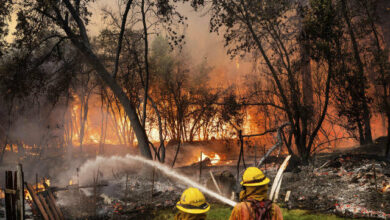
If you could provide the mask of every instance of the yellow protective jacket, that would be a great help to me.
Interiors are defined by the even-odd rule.
[[[206,220],[206,214],[191,214],[180,211],[175,215],[175,219],[173,220]]]
[[[245,187],[245,189],[240,192],[240,201],[242,201],[235,206],[231,214],[230,219],[231,220],[255,220],[256,214],[252,207],[250,202],[247,200],[263,201],[268,199],[267,190],[268,192],[268,187],[267,185],[263,185],[261,186],[255,186]],[[273,203],[272,202],[271,211],[271,220],[283,220],[283,216],[281,210],[279,206]]]
[[[232,212],[229,220],[255,220],[255,212],[252,208],[250,203],[248,202],[240,202],[242,203],[238,203],[234,208]],[[271,220],[283,220],[283,217],[282,212],[280,208],[277,204],[273,203],[272,206]]]

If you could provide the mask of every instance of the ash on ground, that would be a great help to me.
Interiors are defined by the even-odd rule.
[[[300,172],[293,172],[285,173],[281,191],[280,202],[284,202],[287,190],[292,192],[288,202],[284,203],[286,207],[294,209],[296,208],[314,210],[317,212],[335,213],[347,217],[360,217],[371,218],[390,219],[390,188],[388,188],[390,181],[390,166],[388,162],[378,160],[366,155],[362,155],[350,154],[351,155],[329,156],[319,157],[316,162],[317,166],[312,165],[308,166],[300,167]]]
[[[58,192],[57,195],[59,199],[58,204],[64,209],[64,215],[74,219],[143,219],[149,217],[152,210],[172,208],[175,204],[180,196],[181,192],[185,189],[185,186],[174,182],[167,178],[156,173],[154,183],[152,178],[143,177],[136,175],[119,175],[114,179],[103,181],[100,187],[98,182],[96,187],[92,187],[80,189],[77,186],[69,187],[69,190]]]

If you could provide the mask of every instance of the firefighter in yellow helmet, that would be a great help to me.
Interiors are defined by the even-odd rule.
[[[270,179],[266,177],[262,171],[256,167],[250,167],[245,170],[243,175],[241,184],[242,190],[240,193],[240,202],[234,208],[230,216],[230,220],[283,220],[283,216],[281,210],[279,206],[268,199],[267,190],[268,192],[268,186]]]
[[[191,188],[186,189],[181,196],[180,200],[181,201],[177,202],[176,206],[179,211],[175,216],[175,220],[205,220],[206,218],[206,213],[209,211],[210,207],[209,203],[207,203],[205,198],[203,194],[198,190],[200,189],[189,187]]]

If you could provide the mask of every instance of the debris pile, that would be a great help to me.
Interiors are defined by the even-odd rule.
[[[310,166],[300,167],[301,171],[298,173],[286,173],[282,188],[284,192],[291,191],[291,196],[286,205],[290,208],[298,208],[309,209],[321,212],[334,212],[341,215],[351,217],[368,217],[385,219],[390,217],[390,190],[387,189],[390,183],[390,165],[386,162],[360,155],[346,155],[333,158],[321,158],[317,160],[318,167]]]
[[[125,175],[108,181],[102,186],[97,189],[91,188],[81,188],[75,187],[66,191],[62,191],[58,192],[59,202],[64,209],[67,216],[71,216],[77,218],[84,218],[93,216],[97,218],[120,218],[129,219],[141,216],[149,216],[152,210],[169,208],[173,207],[176,201],[180,196],[182,190],[186,187],[174,184],[167,178],[160,177],[153,182],[152,178],[143,177],[138,175]]]

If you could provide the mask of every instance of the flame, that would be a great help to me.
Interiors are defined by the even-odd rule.
[[[239,69],[240,67],[239,59],[237,57],[236,59],[236,68]]]
[[[43,183],[39,183],[35,185],[34,184],[33,188],[36,192],[40,192],[45,191],[45,187]],[[24,191],[25,195],[25,199],[29,201],[32,201],[32,197],[28,190],[26,188]],[[44,181],[48,187],[49,185],[50,187],[51,182],[50,184],[50,179],[45,178]]]
[[[202,158],[200,157],[199,156],[197,161],[203,161],[208,158],[211,160],[211,164],[214,165],[218,164],[220,162],[221,158],[218,154],[214,153],[213,153],[209,155],[208,155],[204,153],[202,154]]]
[[[382,192],[385,193],[386,192],[390,192],[390,184],[385,185],[382,189]]]
[[[25,196],[25,200],[30,201],[32,201],[32,197],[28,190],[26,189],[24,190]]]
[[[73,185],[73,181],[71,179],[69,182],[69,185]]]
[[[5,197],[5,193],[3,189],[0,189],[0,199],[4,199]]]

